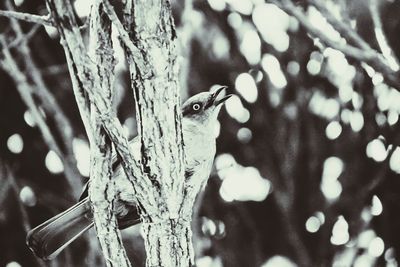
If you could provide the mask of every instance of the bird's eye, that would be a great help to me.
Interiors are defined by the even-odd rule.
[[[200,104],[196,103],[197,104],[193,104],[192,107],[193,110],[196,111],[200,110],[201,107]]]

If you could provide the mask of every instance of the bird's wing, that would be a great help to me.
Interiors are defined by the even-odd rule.
[[[133,151],[133,153],[137,156],[139,153],[140,155],[140,140],[136,137],[132,139],[131,139],[129,143]],[[117,173],[118,170],[121,166],[121,161],[117,154],[114,154],[111,161],[112,163],[112,169],[113,173]],[[84,186],[81,194],[79,200],[80,201],[88,197],[88,190],[89,180]]]
[[[119,157],[116,156],[118,155],[114,155],[112,159],[112,168],[113,174],[121,165],[121,163]],[[88,197],[88,193],[89,181],[84,185],[83,190],[80,196],[79,201],[80,201]]]

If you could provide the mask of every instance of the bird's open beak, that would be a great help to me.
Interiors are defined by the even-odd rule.
[[[223,103],[233,95],[231,94],[229,94],[221,98],[218,98],[218,97],[223,90],[227,88],[227,86],[222,86],[216,90],[213,94],[211,98],[212,104],[213,102],[214,106],[217,106]]]

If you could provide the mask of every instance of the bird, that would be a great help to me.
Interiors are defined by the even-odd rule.
[[[217,117],[223,104],[232,94],[221,96],[221,92],[228,87],[222,86],[213,92],[201,92],[187,99],[181,107],[182,117],[183,150],[185,155],[185,181],[193,179],[201,179],[200,181],[205,182],[208,178],[210,174],[216,151],[216,137],[214,133],[214,128],[217,123]],[[28,246],[33,252],[38,257],[45,260],[52,260],[64,249],[86,231],[94,225],[92,212],[88,195],[88,188],[89,180],[78,202],[68,209],[44,222],[28,232],[26,240]],[[140,223],[140,218],[133,191],[128,193],[126,188],[123,184],[126,179],[119,179],[125,175],[119,159],[115,156],[112,161],[113,179],[116,179],[117,195],[117,200],[114,209],[117,219],[119,229],[124,229],[133,225]],[[137,151],[140,146],[140,139],[136,137],[130,141],[130,146]]]

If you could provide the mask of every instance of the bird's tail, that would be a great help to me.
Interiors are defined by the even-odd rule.
[[[88,198],[85,198],[67,210],[48,220],[30,231],[27,236],[27,244],[34,253],[37,256],[43,259],[49,260],[54,258],[67,246],[87,230],[93,226],[92,213]]]

